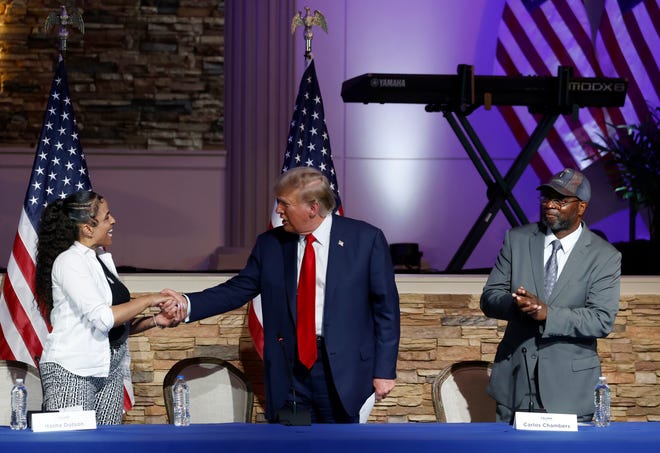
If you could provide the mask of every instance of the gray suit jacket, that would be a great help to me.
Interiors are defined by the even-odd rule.
[[[528,381],[522,349],[526,349],[530,377],[538,365],[539,396],[547,412],[575,414],[579,416],[593,414],[593,389],[601,372],[596,339],[605,337],[611,332],[619,306],[621,255],[614,247],[593,233],[583,223],[583,230],[562,271],[548,300],[544,293],[544,274],[543,251],[545,232],[542,225],[536,223],[514,228],[507,232],[502,249],[485,285],[481,298],[481,308],[486,316],[508,321],[505,333],[497,351],[488,390],[489,394],[498,402],[513,410],[528,407]],[[542,322],[535,321],[518,310],[511,294],[518,286],[523,286],[547,304],[547,319]]]

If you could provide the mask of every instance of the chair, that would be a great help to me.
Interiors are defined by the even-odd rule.
[[[218,423],[241,422],[250,423],[252,418],[254,393],[251,384],[240,370],[227,361],[213,357],[196,357],[181,360],[174,365],[165,376],[163,384],[163,390],[168,419],[172,424],[174,417],[172,388],[179,374],[183,375],[190,388],[190,403],[191,423]]]
[[[41,381],[39,373],[36,367],[20,361],[6,360],[0,360],[0,425],[9,425],[11,416],[11,390],[15,382],[15,378],[23,378],[26,387],[28,391],[28,411],[41,411],[43,397]]]
[[[460,423],[467,422],[494,422],[496,418],[496,403],[486,392],[492,364],[485,361],[465,361],[455,363],[441,371],[433,381],[432,394],[436,417],[438,422]]]

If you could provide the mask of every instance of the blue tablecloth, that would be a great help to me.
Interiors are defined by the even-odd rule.
[[[177,427],[170,425],[138,425],[100,426],[96,430],[47,433],[34,433],[30,431],[12,431],[6,426],[0,427],[0,444],[3,452],[30,452],[39,450],[48,453],[79,451],[96,453],[155,452],[189,452],[200,453],[213,451],[233,453],[258,452],[264,453],[287,452],[321,452],[344,453],[349,452],[453,452],[505,452],[538,453],[542,452],[565,453],[575,452],[584,453],[637,453],[660,450],[660,423],[615,423],[605,429],[581,425],[578,432],[517,431],[508,425],[491,423],[455,424],[420,423],[395,424],[339,425],[315,425],[304,427],[294,427],[266,424],[212,424]]]

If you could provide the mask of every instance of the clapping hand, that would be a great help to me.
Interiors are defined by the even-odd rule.
[[[520,286],[516,292],[512,293],[512,296],[518,307],[521,311],[529,316],[533,319],[539,321],[545,320],[547,316],[547,305],[542,302],[535,294],[529,292],[524,287]]]

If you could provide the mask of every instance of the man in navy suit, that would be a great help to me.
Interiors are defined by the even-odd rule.
[[[589,181],[580,171],[565,169],[540,186],[541,222],[520,226],[507,232],[502,249],[481,295],[481,308],[486,316],[509,321],[497,351],[488,389],[489,394],[497,401],[497,417],[499,421],[512,422],[516,411],[541,411],[576,414],[579,421],[590,421],[594,410],[593,390],[601,373],[601,366],[597,351],[597,338],[604,338],[612,331],[619,306],[620,290],[621,254],[610,244],[588,229],[582,219],[591,196]]]
[[[284,224],[259,235],[244,270],[226,282],[200,292],[183,295],[170,290],[164,290],[186,305],[189,300],[187,323],[232,310],[261,295],[264,332],[264,364],[267,420],[275,422],[283,410],[310,411],[312,423],[358,423],[360,409],[373,392],[377,400],[383,398],[394,388],[400,331],[399,299],[388,245],[382,231],[364,222],[333,215],[335,201],[327,178],[314,168],[298,167],[283,173],[275,188],[277,199],[277,212]],[[315,308],[312,338],[315,359],[305,366],[298,353],[297,314],[298,279],[309,233],[315,254],[316,273]]]

